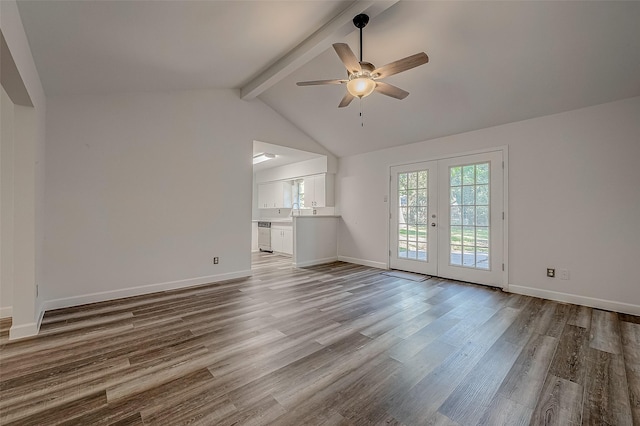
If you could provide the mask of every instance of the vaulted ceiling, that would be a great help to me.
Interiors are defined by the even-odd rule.
[[[183,1],[19,1],[18,6],[45,92],[48,96],[162,90],[233,88],[249,103],[256,96],[339,157],[454,134],[640,95],[640,2],[592,1],[529,1],[507,2],[475,1]],[[358,54],[358,33],[350,19],[363,10],[372,16],[364,32],[364,60],[379,66],[424,50],[430,56],[430,63],[385,80],[410,92],[410,97],[400,101],[376,93],[345,108],[336,108],[345,91],[344,85],[297,87],[296,81],[344,78],[345,70],[330,44],[345,41]]]

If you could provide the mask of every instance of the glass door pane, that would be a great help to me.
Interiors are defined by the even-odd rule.
[[[479,164],[462,165],[449,167],[449,192],[450,196],[449,207],[449,265],[456,266],[483,269],[490,269],[490,253],[489,239],[490,231],[489,208],[490,202],[489,181],[490,165],[487,161]]]
[[[428,170],[417,171],[402,173],[398,174],[398,204],[399,208],[397,225],[398,229],[398,251],[397,256],[401,258],[424,261],[428,261],[427,242],[427,233],[426,226],[428,214],[428,190],[427,186],[428,180]]]

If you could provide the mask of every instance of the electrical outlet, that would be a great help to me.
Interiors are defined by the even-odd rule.
[[[559,269],[558,272],[559,279],[564,280],[569,280],[570,278],[569,270],[565,269]]]
[[[555,276],[555,268],[547,268],[547,277],[554,278]]]
[[[219,264],[219,259],[218,257],[214,257],[213,260],[213,264]]]

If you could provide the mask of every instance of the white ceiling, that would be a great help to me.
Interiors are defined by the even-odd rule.
[[[284,61],[277,61],[301,43],[309,58],[299,54],[297,64],[257,93],[261,99],[337,156],[350,155],[516,121],[640,95],[640,2],[604,1],[520,1],[516,2],[410,1],[259,1],[161,1],[19,1],[19,9],[46,95],[108,93],[112,92],[211,88],[246,89]],[[430,56],[430,63],[385,80],[412,93],[402,102],[376,93],[341,110],[336,107],[344,93],[344,86],[296,87],[295,81],[343,78],[346,71],[329,44],[346,41],[358,55],[358,34],[354,27],[350,34],[338,25],[320,31],[325,38],[310,46],[302,42],[349,7],[348,12],[380,6],[364,31],[364,59],[379,66],[424,50]],[[364,114],[362,127],[359,115],[361,106]]]

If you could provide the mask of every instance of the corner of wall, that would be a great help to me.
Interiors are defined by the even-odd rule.
[[[11,327],[9,333],[9,340],[14,340],[31,337],[38,335],[40,328],[41,324],[45,311],[41,308],[38,318],[35,322],[29,323],[18,324]]]
[[[0,27],[6,47],[14,63],[12,80],[7,80],[8,76],[4,74],[2,80],[3,86],[11,84],[14,96],[13,139],[13,172],[14,220],[12,224],[13,230],[13,296],[11,306],[13,324],[10,330],[10,339],[20,338],[37,335],[43,313],[39,308],[36,293],[37,276],[40,272],[43,231],[42,226],[38,222],[38,217],[42,217],[42,204],[44,176],[45,110],[46,98],[15,0],[1,1]]]

